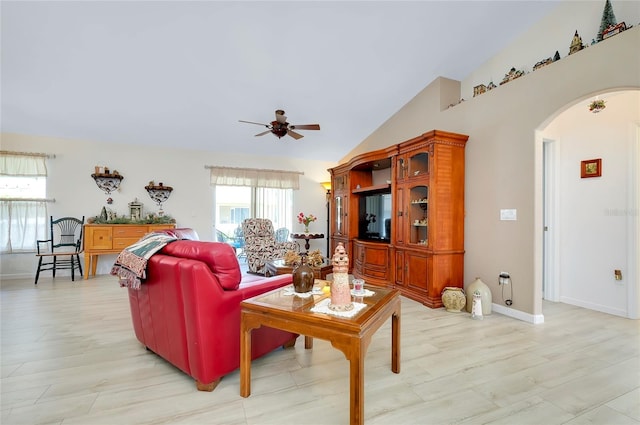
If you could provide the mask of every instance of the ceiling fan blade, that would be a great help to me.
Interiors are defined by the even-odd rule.
[[[239,120],[239,122],[246,123],[254,124],[264,126],[268,128],[269,126],[268,124],[253,122],[249,121]]]
[[[306,130],[320,130],[320,125],[318,124],[309,124],[305,125],[291,125],[290,127],[291,129]]]
[[[297,140],[304,137],[303,135],[295,132],[289,129],[287,129],[287,134]]]
[[[262,132],[255,135],[256,137],[258,136],[262,136],[266,134],[271,133],[271,130],[267,130],[267,131]]]

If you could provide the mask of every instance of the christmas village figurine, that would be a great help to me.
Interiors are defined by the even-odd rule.
[[[591,45],[618,34],[632,27],[625,24],[625,22],[617,23],[610,0],[606,0],[599,30],[597,34],[597,38],[592,39]],[[589,44],[583,44],[582,39],[577,30],[576,30],[572,39],[569,50],[570,55],[586,48]],[[533,67],[533,71],[537,70],[561,59],[559,52],[557,50],[554,56],[539,61]],[[502,85],[524,75],[524,71],[511,68],[500,83]],[[473,97],[477,96],[491,90],[496,87],[492,82],[487,85],[481,84],[473,87]],[[455,106],[454,104],[449,104],[449,108]]]
[[[569,51],[569,55],[573,54],[581,50],[587,46],[583,45],[581,37],[579,35],[577,30],[576,30],[571,42]]]
[[[631,27],[626,26],[625,22],[617,23],[617,21],[611,4],[609,0],[606,0],[605,6],[604,8],[600,26],[598,33],[598,42],[620,33]]]
[[[533,72],[534,71],[552,63],[560,60],[560,56],[558,51],[556,51],[554,56],[540,61],[535,64],[533,68]]]
[[[514,80],[524,75],[524,71],[520,70],[516,70],[515,67],[512,67],[509,72],[505,75],[503,79],[500,83],[500,85],[502,85]]]
[[[351,294],[349,284],[349,274],[348,276],[349,261],[348,256],[341,241],[335,249],[332,260],[333,270],[333,280],[331,284],[331,300],[328,308],[334,311],[348,311],[353,309],[354,307],[351,301]]]
[[[479,85],[474,87],[474,93],[473,97],[475,97],[486,92],[491,90],[497,87],[493,82],[492,80],[488,85],[482,84]]]

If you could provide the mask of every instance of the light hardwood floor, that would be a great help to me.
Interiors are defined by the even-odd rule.
[[[316,339],[313,350],[305,350],[302,337],[293,349],[280,349],[252,363],[252,395],[246,399],[239,396],[239,371],[227,375],[213,393],[197,392],[193,380],[138,344],[132,330],[126,293],[111,276],[101,276],[87,281],[42,277],[36,288],[31,279],[1,281],[1,424],[344,424],[348,423],[348,365],[343,355],[327,342]],[[430,309],[403,297],[401,328],[401,374],[390,372],[390,322],[378,330],[367,353],[365,383],[365,419],[367,424],[640,424],[640,322],[557,303],[544,303],[545,324],[533,325],[495,313],[478,322],[465,313],[449,313],[442,309]]]

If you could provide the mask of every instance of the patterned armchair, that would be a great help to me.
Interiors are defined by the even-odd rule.
[[[299,253],[299,245],[295,242],[276,242],[274,228],[270,219],[251,218],[243,220],[242,227],[245,240],[244,253],[245,251],[249,272],[259,274],[265,274],[265,262],[271,260],[282,258],[286,252],[292,250]]]

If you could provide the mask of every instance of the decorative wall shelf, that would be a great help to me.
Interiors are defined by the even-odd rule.
[[[109,172],[101,173],[95,173],[90,175],[95,181],[97,186],[102,190],[108,195],[109,195],[120,187],[120,183],[125,178],[116,171],[113,173],[107,173]]]
[[[172,192],[173,188],[169,186],[164,186],[162,182],[157,185],[151,184],[145,187],[151,199],[158,205],[159,209],[158,215],[163,216],[164,212],[162,208],[162,204],[168,199]]]

